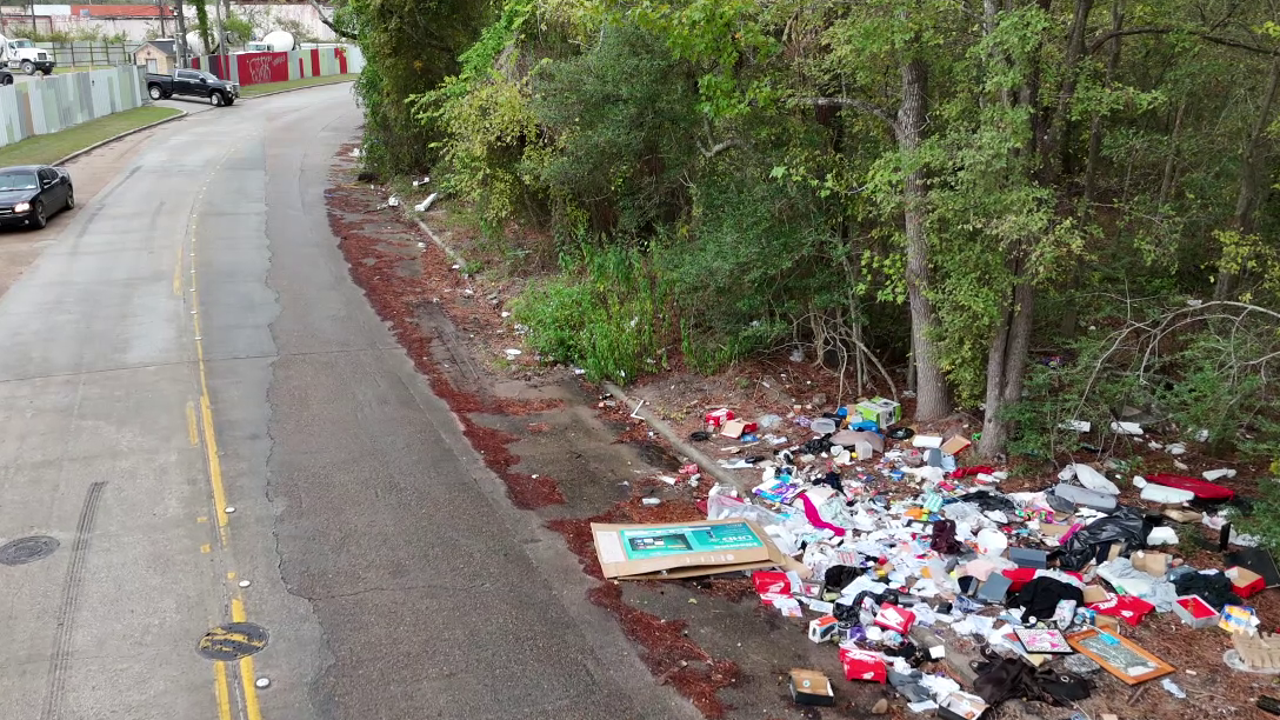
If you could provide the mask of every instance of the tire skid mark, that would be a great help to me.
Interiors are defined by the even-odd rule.
[[[47,677],[45,700],[40,720],[61,720],[63,696],[70,658],[76,612],[92,535],[92,529],[106,481],[99,481],[91,484],[86,495],[75,531],[70,563],[64,583],[61,602],[58,612],[50,670]]]

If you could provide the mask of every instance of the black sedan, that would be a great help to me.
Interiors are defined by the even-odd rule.
[[[74,208],[75,204],[73,185],[69,174],[62,168],[35,165],[0,168],[0,226],[11,226],[22,225],[39,229],[45,227],[50,216],[61,210]]]

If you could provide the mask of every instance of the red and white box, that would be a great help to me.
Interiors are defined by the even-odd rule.
[[[1258,574],[1243,567],[1235,566],[1224,571],[1232,584],[1234,592],[1241,598],[1247,598],[1265,589],[1266,585],[1264,578]]]
[[[1211,627],[1217,623],[1220,613],[1199,596],[1192,595],[1190,596],[1181,596],[1176,599],[1173,610],[1178,617],[1186,624],[1196,629]]]
[[[786,572],[770,571],[757,571],[752,574],[752,579],[758,594],[762,596],[773,593],[783,593],[791,595],[794,591],[792,579]]]
[[[875,624],[883,628],[906,635],[915,620],[915,614],[908,610],[889,603],[883,603],[875,618]]]
[[[840,648],[839,656],[847,679],[851,681],[865,681],[883,683],[887,681],[887,667],[882,655],[875,653],[852,648]]]
[[[726,408],[721,408],[705,414],[705,420],[708,425],[717,428],[721,427],[726,422],[735,419],[736,415],[733,411]]]

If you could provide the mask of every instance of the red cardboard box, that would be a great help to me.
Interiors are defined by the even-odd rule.
[[[1266,585],[1263,577],[1243,567],[1236,566],[1227,569],[1225,573],[1231,581],[1235,593],[1242,598],[1247,598],[1265,589]]]
[[[839,655],[847,679],[851,681],[857,680],[883,683],[887,682],[887,668],[883,657],[879,654],[861,650],[848,648],[841,648]]]
[[[752,579],[757,591],[761,595],[772,593],[778,593],[790,595],[792,591],[792,582],[786,573],[774,571],[757,571],[752,574]]]
[[[736,416],[734,412],[726,408],[723,408],[710,412],[705,415],[705,419],[706,423],[714,427],[719,428],[726,422],[735,418]]]
[[[875,618],[875,624],[882,627],[904,635],[908,632],[915,619],[915,614],[908,610],[889,603],[883,603]]]

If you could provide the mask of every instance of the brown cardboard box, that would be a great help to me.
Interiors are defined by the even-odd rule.
[[[739,519],[724,519],[689,523],[623,524],[590,524],[598,558],[604,578],[635,579],[672,579],[787,565],[788,558],[779,551],[766,534],[753,523]]]
[[[1086,605],[1097,603],[1104,602],[1108,599],[1109,595],[1101,586],[1095,585],[1089,585],[1083,588],[1083,600]]]
[[[1169,554],[1154,552],[1144,552],[1140,551],[1132,554],[1130,559],[1134,568],[1153,576],[1162,578],[1166,575],[1172,558]]]
[[[941,449],[944,453],[952,455],[957,455],[972,445],[971,440],[959,435],[954,435],[942,444]]]
[[[1194,511],[1175,508],[1167,508],[1161,513],[1166,517],[1179,523],[1188,523],[1199,522],[1203,517],[1202,513]]]
[[[742,436],[747,424],[744,420],[734,420],[726,421],[720,434],[723,436],[736,439]]]
[[[1066,532],[1070,530],[1071,525],[1065,524],[1058,524],[1041,522],[1039,527],[1041,534],[1047,537],[1062,537]]]
[[[802,669],[792,669],[790,673],[790,689],[794,702],[801,705],[820,706],[835,706],[834,692],[828,678],[822,673],[818,671]]]

